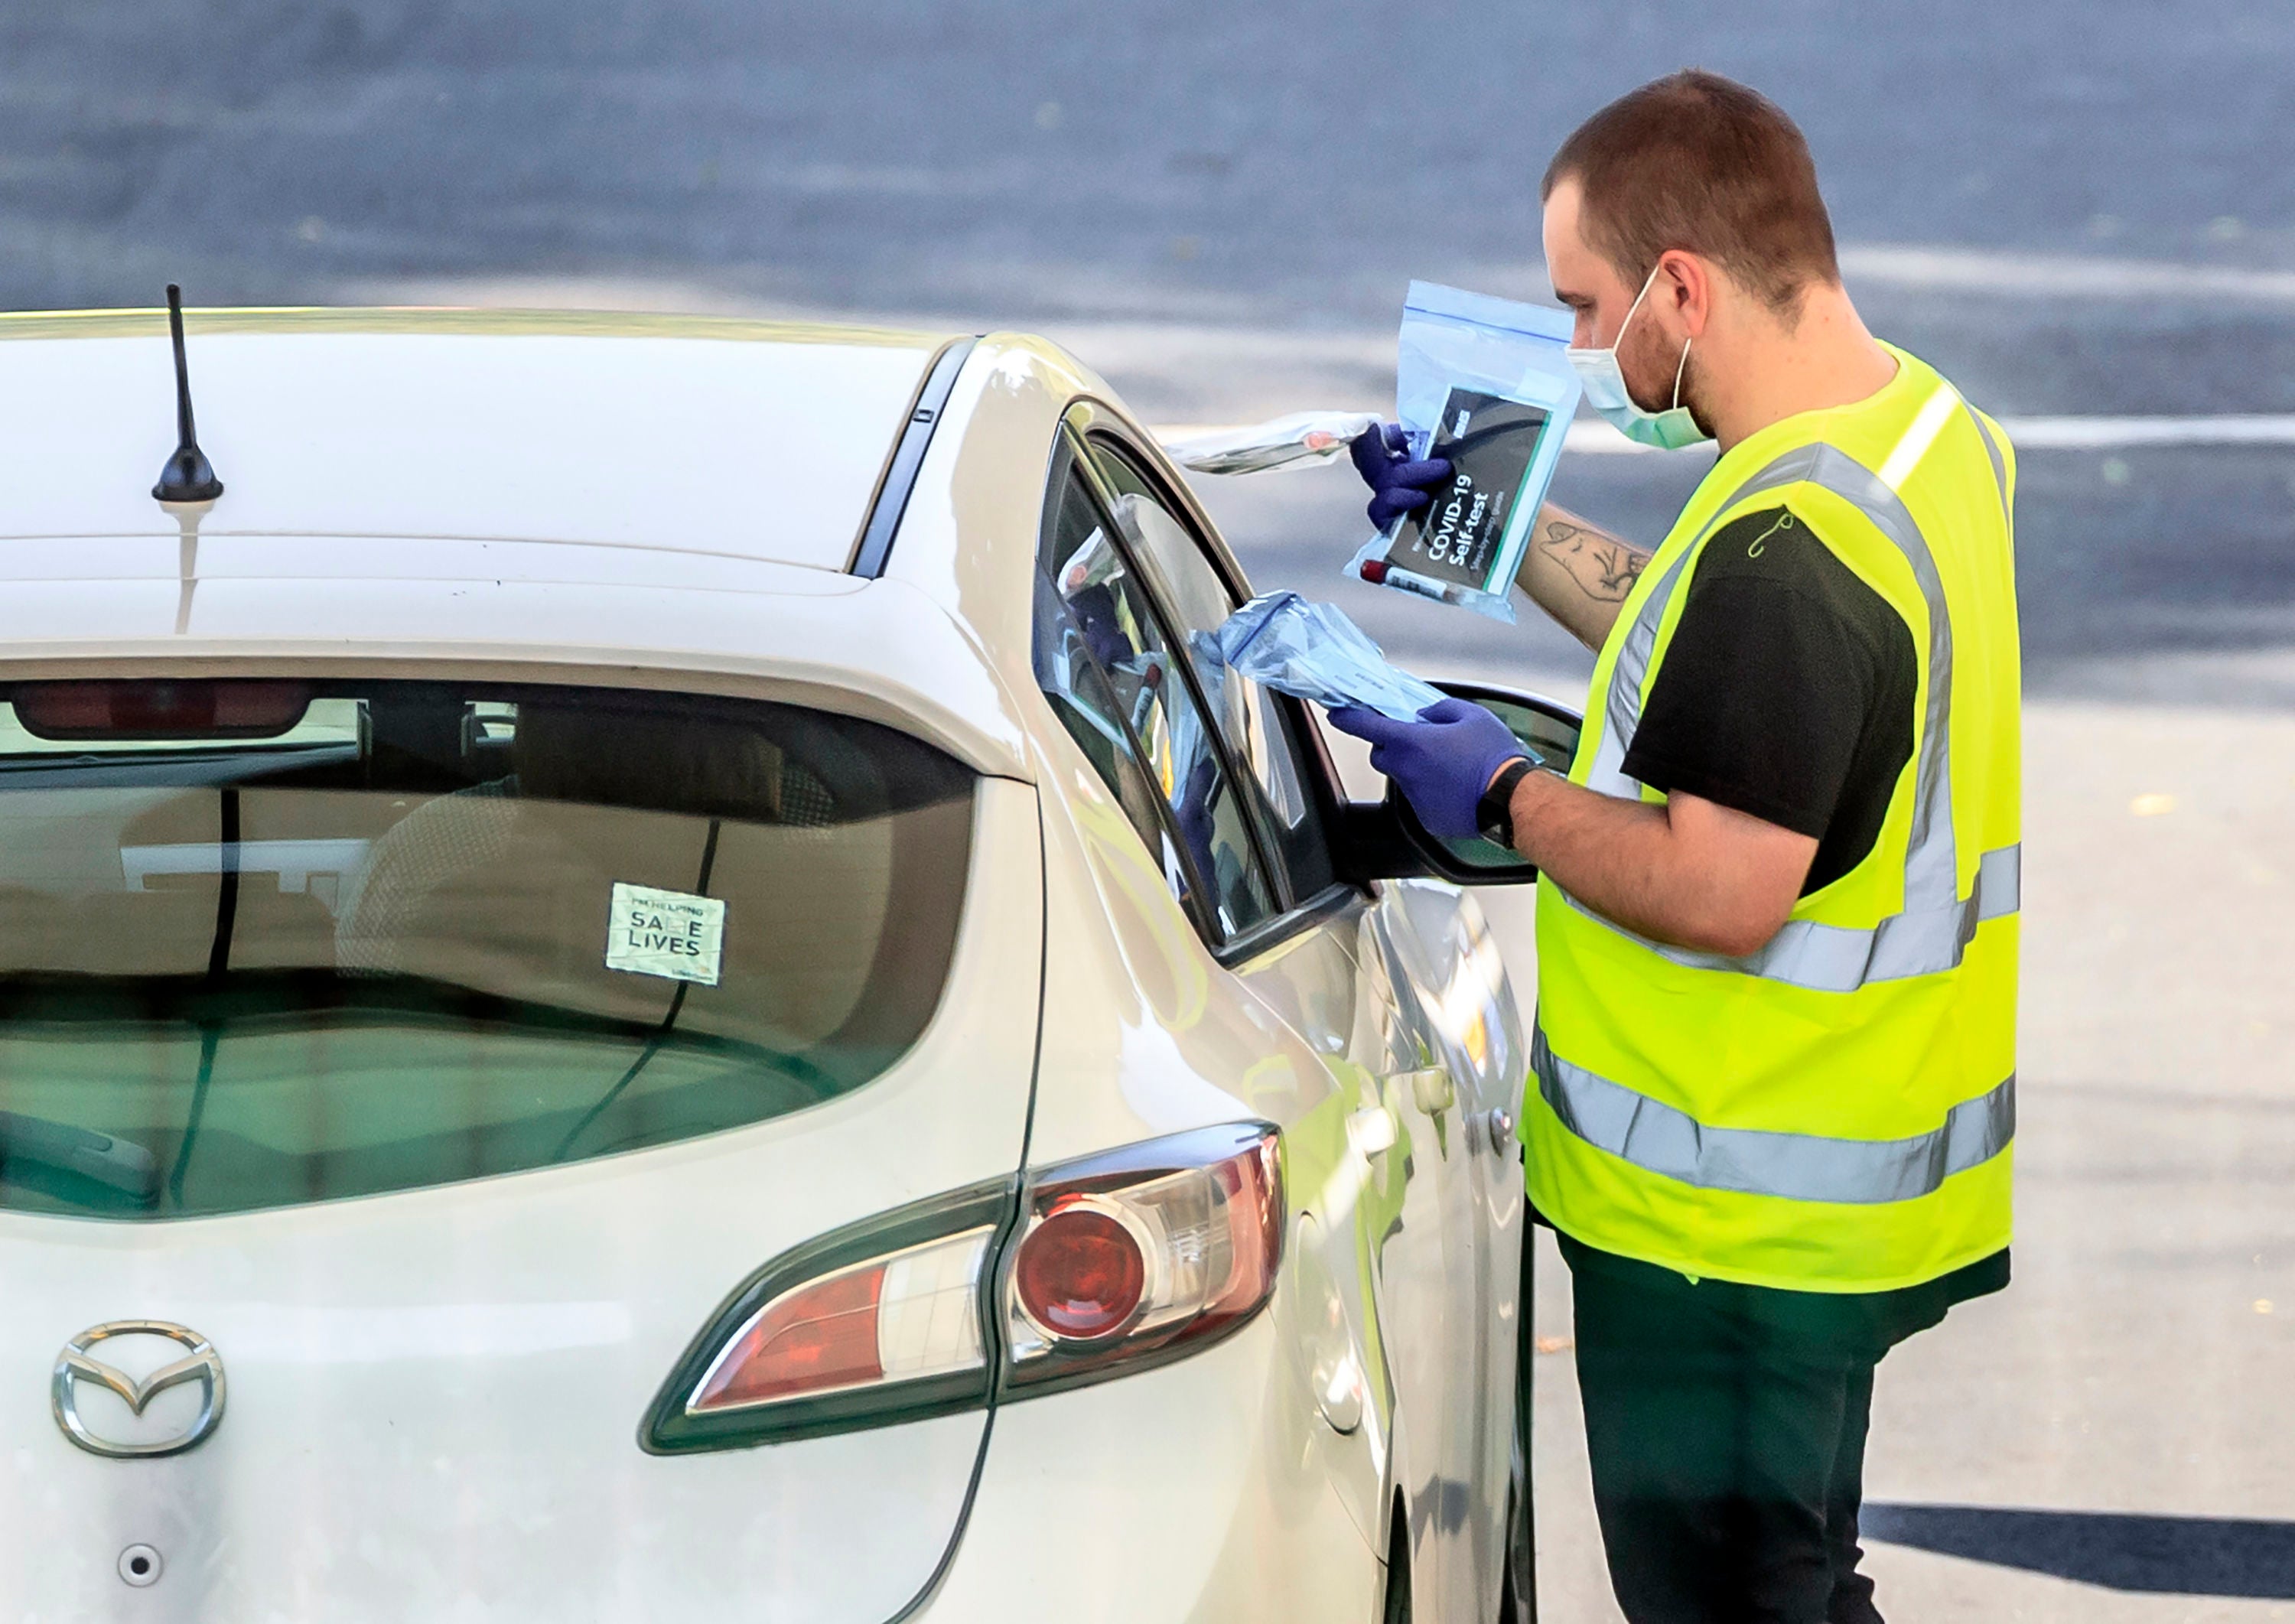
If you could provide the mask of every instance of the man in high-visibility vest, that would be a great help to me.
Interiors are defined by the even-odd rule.
[[[1598,112],[1566,141],[1544,177],[1544,249],[1556,295],[1577,314],[1573,355],[1593,406],[1638,441],[1664,447],[1716,439],[1720,455],[1661,545],[1647,554],[1569,512],[1545,510],[1519,583],[1599,653],[1575,760],[1537,763],[1490,712],[1453,699],[1408,722],[1340,710],[1435,835],[1491,834],[1538,864],[1539,1006],[1522,1123],[1531,1197],[1569,1260],[1594,1489],[1614,1589],[1632,1620],[1876,1620],[1870,1580],[1857,1572],[1862,1469],[1874,1367],[1891,1344],[2008,1279],[2019,879],[2019,659],[2010,518],[2014,461],[2003,433],[1928,364],[1870,336],[1841,286],[1830,225],[1804,140],[1777,107],[1724,78],[1687,71],[1642,87]],[[1380,523],[1421,502],[1447,468],[1410,460],[1393,432],[1358,445]]]

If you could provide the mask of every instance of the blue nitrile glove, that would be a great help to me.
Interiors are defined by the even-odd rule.
[[[1345,706],[1328,712],[1333,726],[1371,743],[1370,765],[1396,783],[1428,832],[1444,840],[1477,836],[1481,832],[1476,818],[1477,803],[1499,769],[1514,758],[1528,758],[1530,754],[1499,718],[1485,707],[1450,697],[1423,711],[1417,721],[1395,721],[1367,707]]]
[[[1111,588],[1103,583],[1086,587],[1066,600],[1091,653],[1105,665],[1115,667],[1136,652],[1122,629]]]
[[[1221,888],[1214,845],[1215,824],[1209,799],[1217,782],[1215,761],[1206,755],[1190,772],[1173,811],[1182,836],[1205,884],[1212,886],[1215,894],[1205,902],[1215,907]]]
[[[1445,459],[1412,460],[1403,428],[1391,421],[1363,433],[1352,443],[1349,453],[1356,469],[1374,494],[1366,510],[1375,528],[1384,532],[1397,518],[1431,501],[1433,487],[1452,475],[1451,464]]]

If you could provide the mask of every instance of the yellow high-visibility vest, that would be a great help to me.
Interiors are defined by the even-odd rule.
[[[1924,1282],[2001,1249],[2010,1238],[2020,880],[2020,665],[2011,515],[2015,467],[2005,437],[1932,368],[1893,348],[1898,375],[1867,400],[1781,420],[1732,448],[1704,479],[1623,606],[1597,664],[1572,780],[1611,795],[1662,802],[1662,795],[1626,777],[1621,766],[1709,538],[1744,514],[1785,503],[1908,625],[1918,661],[1913,749],[1872,851],[1850,871],[1801,900],[1776,937],[1751,958],[1729,959],[1645,940],[1541,878],[1538,900],[1539,1010],[1522,1130],[1532,1201],[1556,1226],[1590,1246],[1702,1277],[1811,1292],[1874,1291]]]

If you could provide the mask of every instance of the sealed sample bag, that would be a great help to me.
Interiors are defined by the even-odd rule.
[[[1431,685],[1386,663],[1377,646],[1340,610],[1286,591],[1256,597],[1234,612],[1214,632],[1197,633],[1198,652],[1274,690],[1317,703],[1327,709],[1360,705],[1396,720],[1411,720],[1446,696]]]
[[[1410,512],[1364,546],[1346,566],[1346,574],[1513,622],[1509,593],[1581,391],[1578,377],[1565,358],[1573,321],[1569,313],[1414,281],[1401,324],[1397,412],[1415,456],[1447,459],[1454,469],[1427,505]]]
[[[1164,442],[1165,450],[1183,467],[1193,472],[1223,476],[1268,471],[1284,468],[1301,468],[1334,459],[1363,433],[1376,429],[1379,419],[1369,413],[1322,411],[1300,412],[1242,428],[1208,429]]]

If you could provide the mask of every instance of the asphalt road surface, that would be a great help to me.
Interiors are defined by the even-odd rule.
[[[2208,414],[2295,411],[2295,24],[2270,0],[2162,10],[2123,0],[1864,4],[1302,7],[1199,0],[1118,6],[842,0],[836,6],[628,0],[86,0],[0,13],[0,306],[151,304],[169,278],[208,303],[460,298],[866,313],[1051,330],[1162,420],[1212,422],[1325,401],[1374,405],[1392,395],[1392,326],[1409,276],[1537,297],[1536,180],[1558,136],[1602,98],[1685,61],[1739,74],[1780,96],[1811,135],[1854,290],[1876,330],[1930,357],[1995,414]],[[2036,690],[2281,704],[2295,696],[2272,663],[2237,658],[2295,642],[2289,456],[2266,447],[2033,458],[2023,507],[2026,616]],[[1261,511],[1234,535],[1270,579],[1321,581],[1343,502]],[[1690,474],[1623,464],[1567,473],[1560,490],[1601,518],[1654,535]]]
[[[2087,420],[2024,452],[2019,528],[2030,707],[2024,1114],[2016,1287],[1916,1341],[1883,1367],[1871,1471],[1876,1568],[1901,1615],[2087,1620],[2295,1617],[2295,1483],[2285,1374],[2295,1300],[2295,943],[2288,927],[2295,755],[2295,444],[2138,445],[2125,420],[2295,412],[2295,18],[2269,0],[2165,8],[2120,0],[1315,7],[1207,0],[1111,5],[541,0],[86,0],[0,12],[0,306],[151,304],[171,278],[200,303],[455,300],[804,312],[1046,330],[1066,341],[1154,421],[1197,424],[1391,399],[1393,321],[1409,276],[1539,298],[1535,183],[1556,139],[1603,99],[1691,61],[1761,85],[1805,125],[1834,208],[1850,287],[1875,330],[1931,358],[1996,415]],[[1589,663],[1564,638],[1335,582],[1361,523],[1351,476],[1327,469],[1205,487],[1257,579],[1335,596],[1405,662],[1571,691]],[[1550,1620],[1611,1618],[1584,1493],[1559,1269],[1541,1300],[1540,1551]],[[1692,453],[1566,458],[1556,496],[1652,541],[1706,464]],[[1491,904],[1518,942],[1522,898]]]

